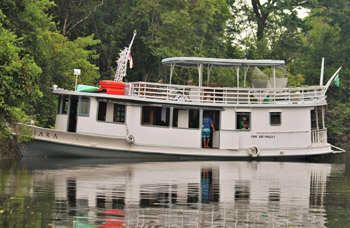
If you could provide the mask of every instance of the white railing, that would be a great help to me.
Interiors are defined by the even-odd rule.
[[[322,129],[316,130],[318,129],[313,129],[312,132],[312,144],[322,144],[327,143],[327,129]]]
[[[276,89],[266,88],[244,88],[214,87],[203,87],[179,85],[164,84],[145,82],[131,82],[127,84],[127,95],[143,98],[165,100],[204,103],[235,104],[294,104],[313,103],[326,104],[326,97],[322,86],[305,87]]]

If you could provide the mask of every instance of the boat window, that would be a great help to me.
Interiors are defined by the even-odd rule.
[[[65,95],[64,95],[62,100],[63,104],[62,102],[62,107],[61,114],[67,114],[68,110],[69,96]]]
[[[101,121],[106,121],[106,116],[107,106],[107,102],[99,102],[98,109],[98,120]]]
[[[177,109],[175,108],[173,112],[173,127],[184,128],[199,128],[199,110],[178,109]]]
[[[152,125],[165,126],[169,126],[169,120],[170,112],[170,108],[158,107],[148,107],[144,106],[143,108],[142,106],[142,119],[141,121],[142,125]]]
[[[189,110],[189,128],[199,128],[199,110]]]
[[[115,104],[114,105],[114,111],[113,118],[113,122],[120,122],[124,123],[125,121],[125,105]]]
[[[270,125],[272,126],[276,126],[281,125],[281,112],[270,112]]]
[[[57,114],[60,114],[61,103],[62,97],[61,95],[58,96],[57,105]]]
[[[236,115],[236,129],[245,130],[250,130],[251,127],[251,123],[250,112],[237,112]]]
[[[81,101],[80,106],[80,110],[79,115],[82,116],[89,116],[89,109],[90,99],[86,97],[82,97],[80,101]]]

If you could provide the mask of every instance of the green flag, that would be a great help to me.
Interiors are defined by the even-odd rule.
[[[334,81],[335,81],[335,85],[338,87],[340,87],[339,76],[340,75],[337,75]]]

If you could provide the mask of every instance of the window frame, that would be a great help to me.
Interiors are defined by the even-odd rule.
[[[113,105],[113,123],[122,123],[124,124],[126,120],[126,106],[121,104],[115,103]],[[116,106],[118,110],[118,108],[118,107],[122,108],[122,109],[121,113],[124,115],[119,116],[120,118],[124,118],[122,119],[124,120],[120,121],[115,120],[118,118],[118,111],[117,109],[116,111]]]
[[[70,100],[70,96],[68,95],[64,95],[62,96],[61,107],[60,114],[67,115],[68,115],[69,109]]]
[[[251,112],[236,112],[236,130],[241,131],[251,131],[252,122],[251,119]],[[247,117],[248,119],[248,121],[249,129],[240,128],[240,123],[243,117]],[[238,118],[239,117],[241,118]]]
[[[282,112],[269,112],[269,120],[270,126],[281,126],[282,124]],[[279,123],[277,124],[272,123],[272,115],[277,113],[278,113],[279,113]]]
[[[99,102],[98,100],[97,115],[96,117],[98,122],[110,123],[117,124],[125,124],[126,120],[126,114],[127,106],[124,104],[122,104],[114,102],[110,102],[102,100],[100,100]],[[115,117],[116,115],[115,110],[115,106],[118,106],[123,107],[124,117],[123,115],[124,121],[115,121]],[[104,112],[104,119],[99,119],[101,103],[104,103],[105,105],[105,110],[101,110]],[[114,104],[113,105],[112,112],[112,120],[107,120],[107,116],[110,111],[110,108],[108,108],[110,103]],[[103,114],[102,112],[101,114]]]
[[[106,122],[107,110],[107,102],[105,101],[98,101],[97,114],[97,121],[104,122]],[[104,119],[100,119],[100,113],[101,103],[104,103],[105,105],[104,115]],[[103,114],[102,112],[101,115]]]
[[[174,128],[183,129],[199,129],[200,127],[200,110],[196,109],[191,109],[179,108],[175,108],[175,107],[171,110],[173,110],[172,115],[173,113],[172,125],[170,125]],[[182,128],[184,127],[178,127],[178,122],[175,126],[175,116],[177,119],[177,123],[178,121],[178,111],[181,110],[188,110],[188,127]],[[191,127],[191,121],[191,120],[195,119],[196,114],[195,116],[194,114],[197,110],[198,113],[197,114],[198,121],[199,122],[195,123],[194,120],[192,125],[195,125],[195,127]]]
[[[57,111],[56,109],[57,113],[57,114],[61,114],[61,110],[62,100],[62,95],[58,95],[57,104]]]
[[[148,126],[155,127],[159,127],[170,128],[170,107],[165,107],[147,106],[141,106],[141,116],[140,125],[143,126],[150,127]],[[166,112],[166,120],[165,125],[157,124],[154,123],[158,122],[157,119],[156,119],[159,114],[159,110],[161,113],[162,108],[165,108]],[[149,110],[150,111],[149,116],[150,114],[150,121],[145,123],[145,110]],[[160,112],[160,116],[161,118],[161,114]]]
[[[90,111],[90,98],[88,97],[80,97],[79,104],[79,111],[78,115],[84,117],[89,117]],[[86,111],[86,113],[82,111],[83,107],[84,107],[83,104],[83,100],[87,100]]]

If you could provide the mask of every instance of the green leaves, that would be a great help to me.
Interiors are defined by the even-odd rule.
[[[28,54],[23,53],[24,49],[19,47],[22,46],[22,42],[14,33],[9,30],[4,28],[2,24],[0,24],[0,82],[1,80],[0,89],[0,120],[8,119],[12,116],[14,116],[11,111],[15,108],[25,111],[30,111],[30,103],[41,97],[40,96],[40,92],[38,86],[35,81],[41,72],[41,69],[37,66],[32,58]],[[0,10],[1,17],[4,18],[4,16]]]
[[[72,41],[69,40],[57,31],[56,26],[47,12],[54,3],[48,0],[36,1],[27,0],[23,1],[19,0],[5,0],[0,2],[0,8],[5,10],[0,12],[0,122],[18,122],[24,119],[13,113],[20,113],[21,116],[37,114],[40,119],[43,126],[53,125],[54,120],[53,115],[55,108],[55,100],[50,99],[50,91],[46,89],[53,84],[57,84],[62,87],[73,89],[75,79],[73,75],[73,68],[79,68],[83,71],[80,79],[80,83],[92,84],[96,84],[99,77],[98,67],[91,63],[99,57],[91,47],[99,43],[99,40],[95,40],[92,34],[86,37],[81,37]]]

